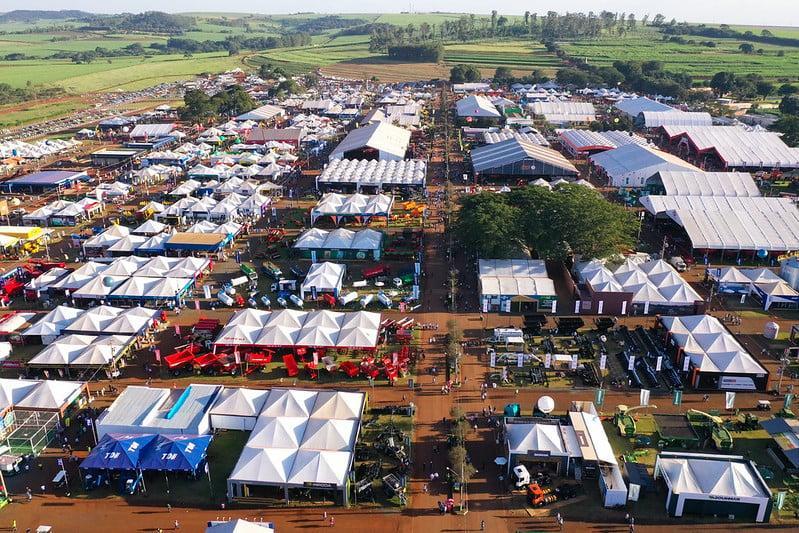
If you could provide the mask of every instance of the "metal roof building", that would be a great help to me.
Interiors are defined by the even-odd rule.
[[[483,135],[485,144],[495,144],[510,139],[515,138],[535,144],[548,147],[550,144],[542,134],[534,130],[525,132],[521,131],[516,131],[508,129],[503,129],[499,131],[486,131]]]
[[[739,197],[757,197],[762,196],[750,173],[740,172],[713,172],[691,171],[661,171],[648,179],[644,186],[654,194],[661,194],[669,196],[716,196]]]
[[[264,105],[248,112],[237,116],[234,120],[243,122],[249,120],[256,121],[267,121],[279,116],[285,115],[284,109],[280,107],[272,105]]]
[[[646,180],[658,172],[666,170],[687,171],[699,171],[700,169],[681,159],[666,152],[635,144],[628,144],[615,149],[602,152],[591,156],[590,160],[594,166],[600,168],[608,177],[611,185],[615,187],[626,187],[639,188],[644,187]]]
[[[621,131],[613,131],[597,132],[589,130],[575,129],[562,129],[557,132],[561,140],[562,144],[573,156],[578,157],[590,155],[593,153],[614,149],[628,144],[647,145],[647,141],[642,137],[631,132]]]
[[[596,112],[592,103],[586,102],[560,101],[537,101],[528,105],[535,116],[543,116],[546,121],[554,124],[587,123],[596,120]]]
[[[674,108],[660,102],[651,99],[647,97],[639,97],[635,98],[625,98],[617,102],[615,106],[618,110],[632,118],[637,118],[641,112],[648,111],[652,111],[661,112],[674,110]]]
[[[411,131],[383,122],[378,122],[373,124],[352,130],[331,153],[329,157],[330,161],[338,159],[368,159],[391,160],[404,160],[410,141]]]
[[[642,125],[646,128],[655,128],[665,126],[687,126],[691,127],[698,126],[712,126],[713,120],[711,115],[706,112],[685,112],[675,109],[665,111],[644,111],[641,113]]]
[[[456,101],[456,108],[458,117],[466,117],[490,119],[496,119],[502,116],[500,112],[488,98],[480,95],[472,95]]]
[[[553,283],[548,274],[544,260],[521,260],[517,259],[503,260],[480,259],[478,265],[479,290],[482,312],[490,312],[501,311],[507,312],[548,310],[555,312],[557,295]]]
[[[799,149],[788,147],[777,133],[762,131],[752,131],[736,126],[680,126],[664,125],[662,129],[668,138],[680,148],[686,147],[689,152],[700,157],[708,155],[715,156],[723,168],[752,168],[765,169],[769,168],[792,169],[799,168]]]
[[[475,173],[523,177],[540,176],[547,177],[570,176],[577,176],[579,170],[560,153],[550,148],[544,147],[517,138],[514,138],[476,148],[471,151],[472,163]]]

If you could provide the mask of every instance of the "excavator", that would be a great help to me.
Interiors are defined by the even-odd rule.
[[[650,407],[657,408],[657,405],[639,405],[631,408],[625,405],[621,404],[617,405],[616,412],[614,415],[614,423],[618,429],[621,436],[628,437],[634,437],[636,433],[636,423],[634,418],[631,413],[637,410]]]
[[[690,409],[688,412],[689,415],[694,415],[706,418],[709,422],[711,437],[716,448],[720,451],[728,451],[732,449],[733,445],[733,438],[728,429],[724,427],[724,420],[718,416],[712,415],[708,413],[694,409]]]

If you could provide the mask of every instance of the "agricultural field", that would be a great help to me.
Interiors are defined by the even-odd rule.
[[[561,63],[559,58],[547,51],[542,44],[530,41],[497,41],[493,42],[465,43],[467,44],[456,43],[445,45],[444,61],[449,64],[470,64],[482,68],[495,69],[501,66],[508,67],[516,73],[530,74],[531,70],[539,69],[550,75],[554,73]]]
[[[666,70],[688,73],[698,79],[706,79],[720,71],[730,71],[740,74],[757,73],[767,78],[778,79],[786,78],[794,80],[799,78],[799,48],[782,47],[756,44],[756,47],[764,49],[764,54],[744,54],[738,48],[742,41],[719,39],[713,39],[717,44],[717,48],[709,48],[698,44],[694,45],[657,41],[645,37],[634,36],[621,38],[604,38],[588,41],[571,41],[559,43],[568,55],[587,59],[590,63],[600,66],[610,65],[616,60],[657,60],[662,62]],[[688,40],[705,40],[707,38],[684,36]],[[784,54],[783,58],[777,55],[781,49]]]

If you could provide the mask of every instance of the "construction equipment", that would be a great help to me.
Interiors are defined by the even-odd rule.
[[[527,499],[529,504],[534,507],[539,507],[551,504],[558,500],[558,496],[549,487],[543,488],[537,483],[533,482],[527,486]]]
[[[630,408],[624,404],[617,405],[616,412],[614,415],[614,424],[618,428],[620,436],[631,437],[635,436],[636,430],[636,423],[634,417],[630,414],[637,410],[649,407],[656,408],[658,407],[655,405],[640,405]]]
[[[720,451],[728,451],[732,449],[733,443],[733,438],[729,431],[724,426],[724,421],[722,418],[694,409],[690,409],[688,412],[689,416],[692,415],[702,417],[708,420],[708,423],[710,431],[710,436],[716,448]]]

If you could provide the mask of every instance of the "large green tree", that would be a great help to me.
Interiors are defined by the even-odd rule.
[[[772,129],[780,132],[783,134],[782,139],[788,146],[799,146],[799,117],[790,115],[786,115],[779,119],[772,125]]]
[[[520,244],[541,259],[563,260],[571,256],[586,258],[603,258],[634,246],[639,221],[635,215],[620,205],[611,203],[595,190],[577,185],[563,185],[552,191],[544,187],[530,186],[505,194],[484,193],[462,199],[456,225],[457,236],[465,247],[485,258],[507,258]]]

